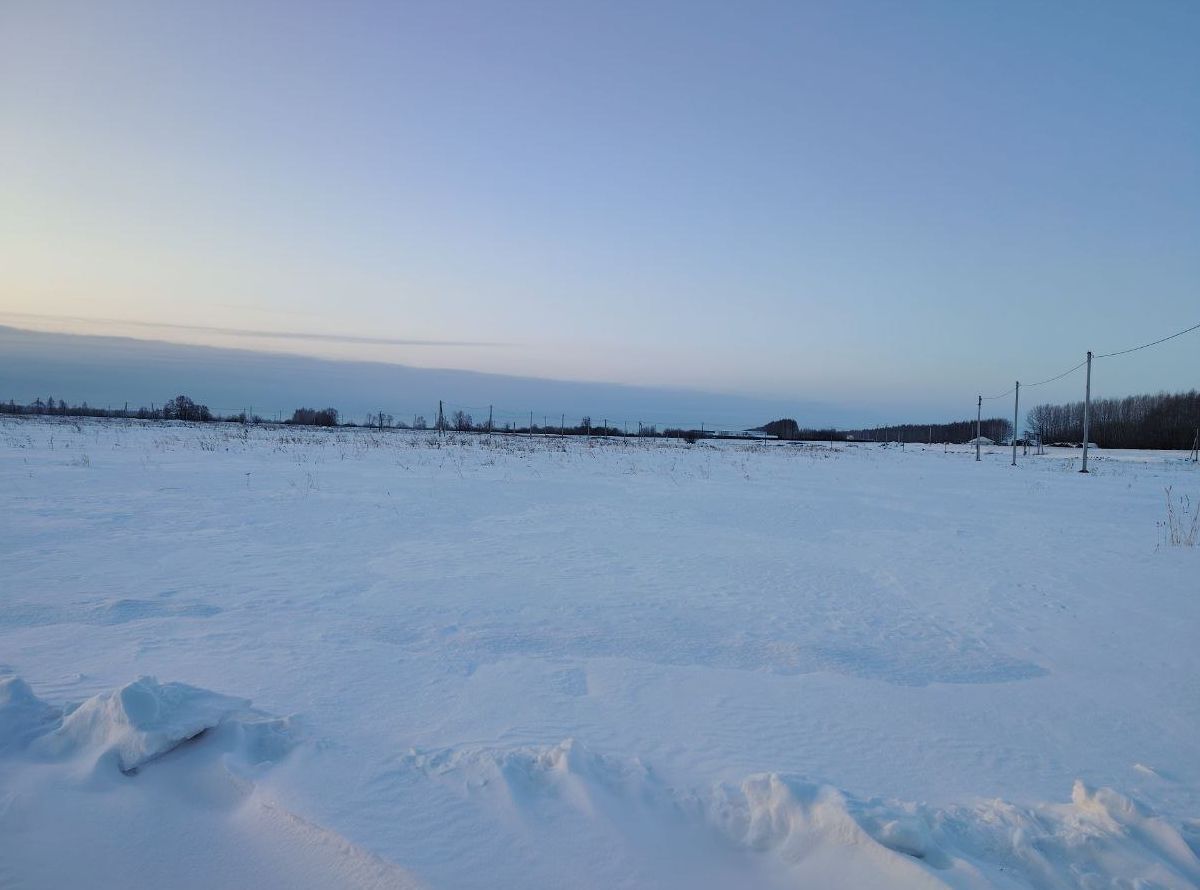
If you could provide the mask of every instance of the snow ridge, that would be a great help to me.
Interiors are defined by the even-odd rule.
[[[161,684],[153,677],[142,677],[116,690],[95,695],[64,715],[59,726],[38,740],[34,751],[53,759],[87,755],[97,761],[109,755],[115,756],[122,772],[131,773],[141,765],[237,715],[248,713],[249,700],[227,696],[179,683]]]
[[[411,752],[405,759],[410,768],[512,815],[580,819],[595,831],[626,831],[627,848],[646,845],[647,824],[655,822],[662,837],[690,834],[694,850],[717,841],[733,852],[750,852],[749,868],[758,869],[760,886],[807,886],[809,881],[830,881],[829,886],[864,886],[976,888],[1006,887],[1065,888],[1117,888],[1143,886],[1183,890],[1200,885],[1200,861],[1186,839],[1187,825],[1175,827],[1143,805],[1111,789],[1075,783],[1070,802],[1022,805],[996,799],[943,807],[889,799],[864,799],[799,776],[763,773],[701,791],[671,788],[641,761],[596,754],[570,738],[557,745]]]

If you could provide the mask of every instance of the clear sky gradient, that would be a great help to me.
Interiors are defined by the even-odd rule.
[[[1150,340],[1200,321],[1200,7],[1195,2],[885,2],[205,3],[4,1],[0,23],[0,324],[564,379],[694,387],[728,394],[858,405],[873,415],[965,416],[976,394],[1055,375],[1084,357]],[[1200,336],[1191,335],[1096,369],[1101,394],[1200,386]],[[1039,398],[1079,398],[1079,375],[1041,391]]]

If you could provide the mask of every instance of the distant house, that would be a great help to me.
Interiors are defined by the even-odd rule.
[[[986,437],[980,436],[969,440],[966,444],[970,445],[991,446],[995,444],[992,440]]]

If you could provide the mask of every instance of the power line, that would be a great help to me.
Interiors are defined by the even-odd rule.
[[[1049,378],[1045,380],[1030,384],[1025,384],[1026,388],[1039,386],[1056,381],[1082,368],[1087,362],[1086,358],[1085,360],[1064,372],[1054,377]]]
[[[1197,324],[1173,334],[1155,341],[1127,349],[1105,354],[1095,356],[1097,359],[1117,356],[1141,350],[1167,341],[1183,335],[1195,330],[1200,329],[1200,323]]]
[[[1127,354],[1158,345],[1196,330],[1200,329],[1199,323],[1185,329],[1151,342],[1126,349],[1093,356],[1094,359],[1113,357]],[[1054,382],[1063,378],[1083,367],[1088,362],[1084,361],[1053,377],[1030,384],[1026,384],[1026,387],[1034,387]],[[1015,389],[1011,388],[1000,395],[983,397],[984,400],[995,400],[1012,394]]]

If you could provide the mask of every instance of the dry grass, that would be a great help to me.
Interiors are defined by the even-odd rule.
[[[1167,542],[1170,546],[1180,546],[1191,547],[1195,546],[1200,535],[1200,512],[1187,495],[1181,495],[1178,500],[1178,508],[1172,494],[1172,487],[1165,487],[1167,516],[1165,527]]]

